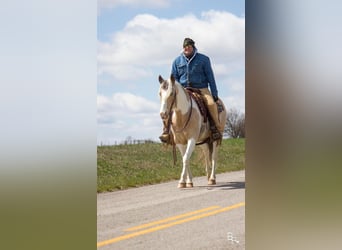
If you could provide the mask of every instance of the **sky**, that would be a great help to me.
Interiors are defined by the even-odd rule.
[[[158,93],[159,88],[158,75],[169,78],[173,61],[182,51],[182,44],[185,37],[189,37],[193,39],[199,52],[209,56],[215,76],[219,96],[228,108],[234,108],[241,112],[245,113],[245,1],[229,0],[225,1],[217,0],[208,1],[199,0],[98,0],[97,23],[97,38],[98,42],[97,61],[98,65],[97,80],[97,145],[109,145],[121,143],[127,139],[143,140],[148,139],[157,141],[162,131],[162,123],[159,113],[160,103]]]

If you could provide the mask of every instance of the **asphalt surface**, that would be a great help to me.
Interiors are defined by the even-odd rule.
[[[194,188],[177,189],[177,181],[102,194],[97,194],[97,247],[102,250],[111,249],[226,249],[245,249],[245,170],[216,175],[217,184],[208,187],[206,177],[193,178]]]

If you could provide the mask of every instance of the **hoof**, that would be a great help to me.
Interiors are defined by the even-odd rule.
[[[189,188],[193,188],[193,183],[186,183],[186,187]]]
[[[215,179],[211,179],[208,181],[208,185],[215,185],[216,184],[216,180]]]
[[[179,183],[178,186],[178,188],[185,188],[186,187],[186,183]]]

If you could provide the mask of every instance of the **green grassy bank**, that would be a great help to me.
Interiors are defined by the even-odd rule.
[[[150,184],[160,183],[167,181],[179,179],[182,168],[180,154],[177,148],[177,163],[173,166],[172,147],[166,147],[158,143],[149,143],[145,144],[126,145],[106,146],[97,146],[97,192],[102,192],[118,190]],[[244,169],[245,167],[245,139],[224,139],[218,153],[218,165],[216,173],[220,173]],[[191,169],[193,176],[202,176],[206,175],[203,156],[200,148],[197,148],[191,158]]]

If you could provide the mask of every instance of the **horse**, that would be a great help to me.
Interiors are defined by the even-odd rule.
[[[204,118],[201,114],[199,106],[196,102],[181,84],[177,82],[173,76],[171,75],[169,79],[165,81],[159,74],[159,81],[160,85],[159,90],[160,104],[161,102],[160,113],[162,120],[170,120],[170,131],[173,142],[179,150],[182,156],[182,163],[183,167],[178,185],[178,188],[193,188],[192,175],[190,168],[190,158],[194,150],[196,145],[200,146],[204,154],[208,185],[216,185],[216,179],[215,172],[217,160],[217,153],[220,141],[215,141],[211,139],[211,134],[209,120]],[[222,101],[220,99],[223,109],[219,114],[219,119],[223,129],[227,119],[227,112]],[[211,166],[211,172],[209,172]]]

